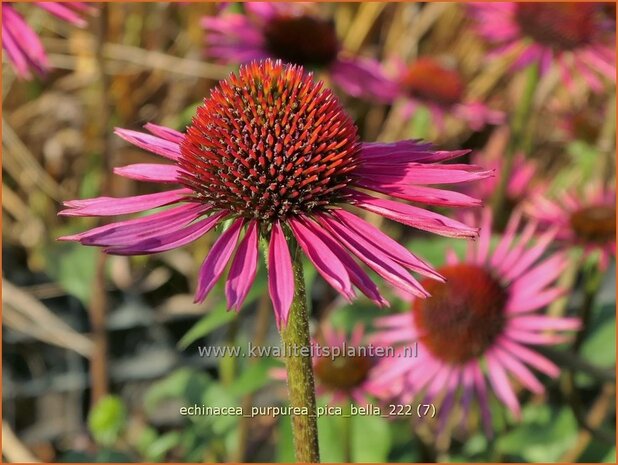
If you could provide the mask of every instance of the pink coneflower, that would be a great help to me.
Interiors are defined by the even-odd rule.
[[[256,275],[259,236],[269,241],[269,289],[278,322],[286,322],[295,289],[288,241],[294,238],[328,283],[348,299],[354,298],[353,285],[379,305],[387,304],[377,287],[353,258],[358,258],[391,284],[421,297],[427,294],[409,270],[440,279],[438,274],[428,265],[366,221],[343,208],[355,206],[407,225],[444,236],[475,237],[478,230],[439,214],[401,202],[375,197],[363,191],[368,190],[415,202],[436,205],[476,206],[478,202],[468,196],[426,185],[466,182],[486,177],[490,174],[471,165],[437,164],[464,155],[467,151],[436,151],[429,145],[410,140],[392,143],[360,143],[356,127],[333,93],[300,67],[267,60],[250,64],[217,85],[199,108],[185,134],[152,124],[145,125],[152,135],[118,128],[117,134],[129,142],[171,160],[173,164],[136,164],[114,169],[117,175],[137,180],[182,185],[178,190],[119,199],[107,197],[66,202],[65,216],[109,216],[139,212],[166,205],[172,208],[136,219],[115,223],[62,239],[105,248],[106,253],[130,255],[161,252],[187,244],[229,220],[229,227],[220,235],[200,269],[196,301],[203,301],[233,256],[225,290],[229,307],[239,311]]]
[[[570,85],[575,74],[579,73],[593,90],[601,90],[603,86],[598,74],[615,83],[615,22],[609,21],[602,8],[604,3],[541,3],[479,3],[471,5],[471,11],[477,22],[477,29],[484,38],[501,46],[492,54],[503,55],[521,49],[514,63],[514,69],[519,69],[533,63],[538,63],[543,74],[554,62],[559,66],[564,84]]]
[[[303,3],[282,3],[248,2],[243,4],[245,14],[231,13],[225,10],[215,17],[204,17],[201,24],[206,31],[206,51],[208,56],[220,60],[225,63],[245,63],[250,61],[271,58],[278,59],[305,67],[327,71],[333,82],[350,95],[357,97],[366,97],[384,100],[384,86],[386,79],[381,72],[380,64],[371,59],[346,54],[342,49],[332,20],[324,18],[316,13],[311,4]]]
[[[497,397],[517,418],[520,414],[520,405],[513,385],[514,381],[535,393],[543,393],[544,387],[528,367],[532,367],[549,376],[557,377],[559,368],[529,346],[557,344],[566,340],[566,336],[557,332],[575,330],[580,326],[579,319],[544,316],[540,311],[564,292],[555,285],[568,260],[561,252],[542,259],[556,231],[545,233],[532,242],[536,227],[529,222],[518,241],[516,236],[521,216],[518,212],[512,216],[504,234],[495,248],[491,248],[491,215],[488,209],[484,212],[479,242],[471,243],[464,261],[451,253],[447,255],[447,264],[438,270],[447,282],[429,281],[422,282],[432,297],[422,300],[414,298],[411,313],[403,313],[381,318],[376,322],[379,329],[372,342],[398,346],[396,354],[414,342],[418,343],[418,358],[400,357],[383,358],[371,376],[371,391],[381,395],[385,392],[407,403],[417,396],[425,403],[442,402],[439,417],[444,428],[458,397],[465,418],[472,402],[476,396],[486,432],[491,434],[488,382]]]
[[[2,38],[3,48],[15,72],[22,78],[28,79],[32,77],[30,70],[33,70],[40,75],[45,74],[49,67],[44,48],[38,36],[15,9],[12,3],[2,3]],[[59,18],[76,26],[83,27],[87,24],[82,15],[92,12],[95,8],[83,2],[62,3],[58,2],[35,2],[36,5]]]
[[[466,88],[464,79],[458,71],[441,63],[438,59],[430,57],[423,57],[406,66],[403,62],[393,62],[396,69],[395,77],[389,81],[384,92],[389,94],[390,100],[401,98],[405,99],[407,103],[404,108],[402,117],[408,121],[419,106],[428,108],[436,125],[441,128],[445,115],[451,115],[466,122],[472,130],[478,131],[488,124],[500,124],[504,122],[504,116],[502,112],[491,109],[481,102],[470,101],[465,97]]]
[[[316,393],[321,396],[330,396],[330,401],[337,404],[352,402],[362,405],[369,403],[367,388],[370,370],[376,365],[376,360],[363,343],[365,335],[364,328],[361,323],[355,327],[351,334],[348,338],[344,331],[336,329],[329,324],[321,325],[320,335],[312,342],[313,348],[313,367],[316,383]],[[285,380],[287,376],[284,368],[275,368],[270,372],[274,379]]]
[[[609,265],[610,259],[616,255],[616,218],[615,189],[604,189],[594,184],[583,193],[573,192],[561,193],[559,200],[550,199],[544,196],[538,195],[532,198],[526,206],[527,213],[545,227],[557,228],[558,232],[557,239],[561,241],[567,246],[581,246],[586,256],[595,253],[599,253],[599,264],[603,270]]]

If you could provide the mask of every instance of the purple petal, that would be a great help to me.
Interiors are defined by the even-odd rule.
[[[164,157],[173,161],[176,161],[180,156],[180,148],[177,142],[172,142],[163,138],[135,131],[120,128],[116,128],[114,132],[120,137],[128,142],[141,148]],[[160,131],[159,126],[150,125],[151,129],[154,126],[156,129],[150,132]]]
[[[159,207],[182,200],[193,192],[188,189],[178,189],[172,191],[121,198],[101,197],[63,202],[67,209],[58,213],[62,216],[113,216],[139,212]]]
[[[203,302],[210,291],[223,272],[236,246],[240,232],[244,222],[244,218],[239,218],[225,231],[221,235],[213,245],[202,265],[199,272],[198,282],[198,286],[196,291],[195,302]]]
[[[471,207],[480,206],[482,201],[458,192],[422,186],[410,186],[394,184],[384,184],[372,181],[367,178],[360,178],[356,181],[356,185],[400,199],[432,205]]]
[[[345,267],[333,251],[314,233],[301,222],[295,219],[290,219],[289,224],[299,244],[305,253],[328,283],[350,301],[354,298],[351,281]]]
[[[250,221],[245,235],[239,246],[234,258],[229,272],[225,290],[228,304],[228,308],[239,311],[253,283],[257,270],[258,244],[258,227],[256,221]]]
[[[269,249],[268,269],[269,279],[269,292],[273,305],[277,323],[279,329],[287,324],[289,313],[294,296],[294,273],[287,243],[283,231],[278,220],[272,227]]]

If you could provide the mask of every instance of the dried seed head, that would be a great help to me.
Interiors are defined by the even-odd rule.
[[[242,67],[239,73],[220,83],[198,109],[181,145],[181,156],[178,163],[182,169],[181,181],[196,192],[201,199],[216,208],[227,209],[237,216],[262,220],[266,223],[296,215],[323,209],[343,199],[342,189],[350,182],[350,174],[358,164],[359,142],[356,127],[332,92],[317,82],[300,67],[267,60]]]

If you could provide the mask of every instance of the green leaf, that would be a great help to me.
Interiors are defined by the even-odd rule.
[[[338,416],[324,415],[317,418],[318,433],[318,437],[321,461],[329,463],[338,462],[346,462],[344,440],[344,426],[343,422],[351,419]]]
[[[582,346],[581,352],[582,356],[595,365],[601,367],[610,367],[616,364],[616,355],[615,351],[616,343],[616,337],[615,318],[606,318],[597,327],[593,327],[593,332],[585,340]]]
[[[356,415],[351,417],[352,423],[351,444],[352,462],[386,462],[387,460],[391,445],[391,439],[389,425],[386,419],[376,415]]]
[[[256,362],[251,364],[243,369],[239,376],[231,387],[231,393],[235,396],[239,397],[254,392],[273,381],[269,373],[273,367],[280,366],[279,362],[271,358],[261,358]]]
[[[237,316],[236,312],[226,310],[225,304],[219,304],[206,315],[199,320],[181,339],[178,343],[178,347],[181,349],[186,349],[191,344],[197,340],[209,334],[213,331],[229,322]]]
[[[200,404],[204,392],[212,381],[209,375],[205,373],[192,370],[188,368],[182,368],[177,370],[162,380],[154,384],[146,393],[144,400],[144,405],[147,411],[153,411],[161,401],[172,398],[181,400],[188,404]]]
[[[181,442],[181,434],[176,431],[170,431],[160,436],[149,445],[145,457],[147,461],[155,462],[159,462],[165,459],[167,453],[176,447]]]
[[[293,438],[291,420],[289,417],[282,417],[279,419],[278,426],[277,435],[275,439],[276,445],[276,460],[280,463],[291,463],[295,462],[295,455],[293,443]],[[323,456],[321,461],[324,461]]]
[[[97,444],[107,447],[111,447],[116,442],[125,426],[127,415],[126,409],[121,399],[116,396],[109,395],[99,400],[90,413],[88,419],[88,426],[91,433]]]
[[[63,243],[52,249],[47,260],[48,265],[47,272],[52,277],[71,295],[75,296],[86,306],[88,306],[92,292],[92,288],[95,275],[96,257],[100,251],[95,248],[82,246],[81,244]]]
[[[521,457],[526,462],[556,462],[568,448],[572,446],[577,435],[577,423],[570,408],[564,407],[558,411],[547,405],[529,405],[524,408],[522,424],[497,439],[496,449],[515,458]],[[522,461],[518,459],[514,461]]]

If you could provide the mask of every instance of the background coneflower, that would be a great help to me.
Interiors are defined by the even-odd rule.
[[[243,4],[244,13],[232,13],[224,9],[216,16],[203,18],[202,25],[206,32],[206,52],[208,56],[226,63],[244,63],[257,59],[271,58],[313,69],[326,71],[334,83],[351,96],[374,98],[381,100],[387,99],[386,79],[382,72],[379,63],[374,60],[346,54],[337,35],[334,22],[318,14],[310,3],[281,3],[247,2]]]
[[[599,266],[605,270],[616,253],[616,209],[615,198],[616,194],[614,188],[603,188],[597,184],[585,189],[582,193],[573,191],[561,193],[559,197],[553,198],[539,194],[530,199],[526,204],[526,214],[538,221],[541,227],[557,229],[557,238],[566,248],[574,246],[582,246],[586,256],[595,253],[599,253]]]
[[[371,376],[371,390],[382,395],[393,396],[406,404],[419,395],[425,404],[442,401],[439,417],[442,427],[446,426],[451,411],[459,399],[465,417],[473,398],[477,398],[487,435],[491,433],[488,382],[497,397],[517,418],[521,413],[513,380],[534,393],[543,393],[544,386],[528,367],[532,367],[549,376],[556,377],[560,369],[530,346],[554,344],[565,341],[567,337],[559,332],[577,330],[581,324],[578,319],[543,315],[541,310],[564,292],[554,284],[566,266],[567,259],[561,252],[542,259],[556,232],[546,232],[534,242],[535,225],[531,222],[522,230],[520,240],[516,240],[521,215],[517,213],[511,218],[504,234],[495,248],[491,248],[491,214],[485,209],[479,241],[470,245],[465,259],[461,260],[454,254],[449,254],[446,265],[438,269],[447,282],[424,282],[432,297],[428,300],[413,300],[412,311],[381,318],[377,323],[380,328],[372,342],[399,347],[400,354],[403,346],[418,342],[418,358],[397,357],[382,360]]]
[[[598,91],[604,87],[598,76],[603,76],[607,81],[615,82],[615,21],[609,20],[603,9],[605,3],[547,2],[530,3],[499,2],[495,3],[475,3],[470,6],[470,10],[476,21],[476,27],[480,35],[499,46],[492,55],[504,55],[516,51],[517,57],[513,67],[519,69],[534,63],[538,64],[543,74],[554,64],[558,65],[564,84],[571,85],[574,75],[579,74],[592,89]]]
[[[487,124],[497,125],[504,122],[505,117],[503,112],[491,109],[485,104],[479,101],[469,101],[466,95],[466,83],[464,77],[453,67],[447,65],[436,58],[430,57],[422,57],[407,65],[400,61],[394,61],[395,71],[395,76],[391,78],[385,87],[390,93],[390,101],[400,97],[406,101],[401,115],[404,120],[408,120],[413,116],[420,106],[425,107],[430,111],[435,125],[439,128],[443,127],[445,116],[451,115],[466,122],[471,129],[476,131],[480,130]]]

